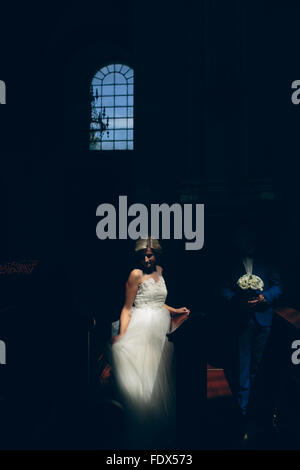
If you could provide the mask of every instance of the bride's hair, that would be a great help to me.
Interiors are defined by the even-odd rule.
[[[156,264],[161,264],[161,257],[162,249],[159,240],[153,238],[149,236],[146,238],[141,238],[136,241],[132,261],[132,269],[137,268],[141,269],[140,268],[141,264],[141,261],[144,256],[145,251],[149,248],[152,250],[155,255],[156,260]]]
[[[160,254],[162,251],[161,244],[160,246],[159,240],[155,239],[151,237],[146,237],[148,238],[142,238],[137,240],[135,247],[135,252],[136,254],[140,254],[140,252],[145,250],[149,248],[156,254]]]

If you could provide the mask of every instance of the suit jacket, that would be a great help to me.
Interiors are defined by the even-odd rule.
[[[235,261],[231,267],[231,274],[224,283],[221,289],[221,294],[227,305],[234,315],[235,318],[240,318],[242,323],[253,316],[260,326],[271,326],[274,313],[274,307],[275,301],[282,295],[282,287],[279,274],[277,270],[258,258],[254,257],[252,273],[260,277],[264,283],[264,291],[254,291],[252,293],[263,294],[267,302],[260,303],[255,307],[249,308],[247,304],[247,299],[243,299],[244,294],[237,284],[238,279],[243,275],[246,274],[242,259],[241,257]]]

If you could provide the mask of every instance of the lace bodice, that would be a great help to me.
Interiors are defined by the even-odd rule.
[[[136,308],[145,307],[145,306],[150,307],[160,308],[164,306],[167,295],[167,291],[166,287],[165,282],[161,274],[157,282],[151,277],[144,281],[140,284],[134,301],[134,305]]]

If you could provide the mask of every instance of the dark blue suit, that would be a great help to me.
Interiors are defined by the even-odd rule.
[[[257,291],[257,294],[263,294],[265,298],[265,302],[260,303],[254,307],[248,307],[247,298],[238,286],[237,282],[240,277],[245,274],[245,269],[241,257],[231,268],[231,275],[229,279],[222,289],[222,295],[226,302],[228,309],[228,313],[233,321],[238,331],[239,376],[238,393],[238,401],[243,415],[246,414],[249,400],[250,388],[255,378],[268,340],[274,313],[274,303],[280,296],[282,292],[281,284],[278,272],[265,263],[254,257],[253,269],[252,273],[260,277],[264,283],[264,291]]]

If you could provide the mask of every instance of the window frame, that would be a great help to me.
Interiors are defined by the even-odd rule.
[[[90,99],[89,114],[89,151],[94,152],[133,152],[135,148],[135,85],[134,81],[135,77],[135,71],[130,63],[123,61],[108,61],[94,72],[89,82],[89,95]],[[92,121],[93,117],[92,113],[97,109],[105,111],[105,116],[99,116],[95,119],[101,119],[101,126],[104,125],[104,132],[113,132],[113,139],[105,140],[98,140],[99,148],[92,148],[93,143],[91,137]],[[116,93],[116,86],[127,86],[126,93]],[[103,94],[103,87],[108,87],[113,86],[113,94]],[[115,139],[115,134],[116,130],[121,135],[121,131],[125,131],[126,137],[122,139]],[[120,73],[124,79],[124,83],[117,83],[115,73]],[[123,96],[126,100],[126,104],[116,104],[116,98],[122,98]],[[113,77],[112,83],[103,83],[106,77],[110,76],[112,73]],[[118,109],[123,109],[126,115],[122,116],[115,115]],[[106,141],[112,143],[112,148],[102,148]],[[107,115],[110,119],[108,120],[113,123],[113,127],[105,127],[107,122]],[[116,148],[121,146],[118,142],[125,143],[126,148]],[[110,107],[106,98],[111,98],[113,101]],[[112,111],[112,116],[106,113],[106,107]],[[94,105],[95,96],[99,103],[98,107]],[[122,126],[122,120],[126,119],[126,127]],[[95,89],[101,89],[96,96]],[[127,121],[132,120],[132,124],[130,127]],[[99,85],[95,84],[95,80],[99,80]],[[120,127],[115,127],[119,120]],[[132,91],[129,90],[132,85]],[[103,76],[97,76],[98,74]]]

